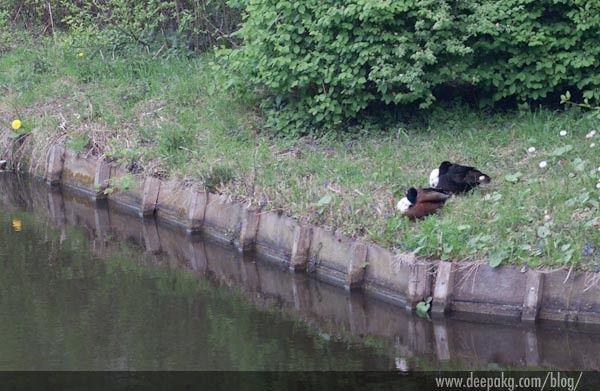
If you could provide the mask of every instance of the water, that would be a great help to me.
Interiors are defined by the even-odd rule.
[[[479,318],[422,319],[398,308],[360,294],[350,294],[302,275],[291,273],[267,262],[240,255],[221,244],[198,236],[191,237],[151,220],[144,222],[110,205],[95,205],[85,198],[65,190],[48,190],[43,183],[0,173],[0,370],[165,370],[356,371],[373,370],[411,373],[416,370],[517,369],[600,370],[600,329],[545,323],[535,328],[506,320],[502,325]]]

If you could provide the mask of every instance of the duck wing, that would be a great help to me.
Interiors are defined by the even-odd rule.
[[[453,189],[461,191],[467,191],[481,183],[480,178],[482,176],[490,178],[474,167],[454,165],[454,166],[450,168],[444,179],[444,184],[450,188],[448,189]]]
[[[445,203],[451,195],[447,192],[439,189],[429,188],[425,188],[420,190],[417,197],[417,203]]]

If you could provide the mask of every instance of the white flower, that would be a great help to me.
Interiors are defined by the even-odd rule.
[[[545,168],[547,166],[547,162],[546,161],[542,161],[539,163],[539,167],[541,168]]]
[[[585,137],[588,139],[589,139],[595,136],[596,132],[596,130],[593,130],[588,133],[587,133]]]
[[[597,171],[600,172],[600,167],[599,168],[598,166]]]
[[[528,151],[528,153],[532,154],[536,152],[536,148],[534,147],[529,147],[527,151]]]
[[[561,136],[565,136],[567,135],[567,131],[563,130],[561,130],[559,134]]]
[[[599,189],[600,189],[600,182],[596,184],[596,188]]]
[[[591,143],[590,146],[590,148],[593,148],[597,145],[595,143]]]

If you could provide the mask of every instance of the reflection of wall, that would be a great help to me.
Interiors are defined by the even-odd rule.
[[[152,219],[142,219],[102,203],[95,203],[75,192],[48,191],[43,183],[26,180],[15,180],[0,176],[0,204],[18,205],[32,211],[41,219],[49,219],[57,227],[79,226],[90,240],[92,251],[99,257],[107,256],[119,248],[114,239],[125,240],[135,244],[151,263],[158,253],[174,267],[186,268],[221,284],[241,290],[247,299],[257,306],[282,311],[315,325],[327,333],[363,341],[375,335],[396,355],[426,369],[426,363],[414,361],[415,357],[426,357],[428,362],[435,361],[447,362],[450,367],[486,368],[491,363],[507,366],[600,370],[600,330],[570,330],[557,323],[543,323],[537,327],[511,322],[504,324],[483,323],[469,319],[450,319],[429,321],[416,317],[401,308],[354,292],[350,294],[337,287],[321,283],[303,274],[288,272],[287,267],[263,261],[238,252],[218,241],[214,241],[160,224]]]

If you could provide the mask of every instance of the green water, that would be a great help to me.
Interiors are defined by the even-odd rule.
[[[9,205],[0,203],[0,370],[344,370],[389,369],[393,363],[391,359],[364,345],[349,343],[320,333],[304,323],[274,310],[257,308],[235,288],[223,287],[207,278],[200,278],[189,270],[169,266],[169,260],[164,257],[148,256],[135,242],[113,240],[110,254],[103,259],[93,255],[91,247],[98,244],[83,228],[75,226],[57,227],[30,211],[23,205]]]
[[[479,316],[432,319],[418,317],[403,309],[362,294],[351,294],[301,273],[292,273],[263,260],[240,254],[208,238],[191,236],[153,220],[143,220],[118,210],[114,205],[94,204],[89,199],[65,189],[49,190],[44,183],[0,173],[0,371],[31,370],[89,370],[344,371],[387,371],[397,376],[399,372],[413,374],[418,371],[532,369],[577,370],[600,370],[600,328],[544,323],[535,326],[499,319],[483,319]]]

